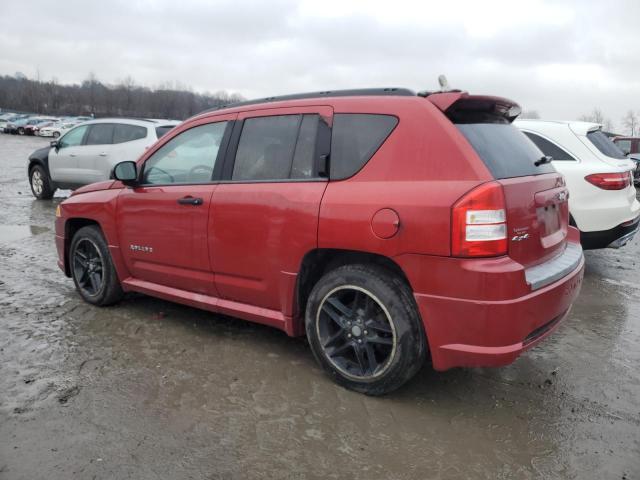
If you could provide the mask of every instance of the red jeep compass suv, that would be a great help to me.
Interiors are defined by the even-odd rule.
[[[520,108],[510,100],[455,91],[417,94],[405,89],[368,89],[285,96],[243,103],[200,114],[184,122],[149,148],[137,162],[120,162],[113,171],[113,180],[80,188],[60,205],[55,229],[60,268],[73,279],[81,296],[89,303],[105,305],[119,301],[125,291],[135,291],[276,327],[293,336],[306,334],[315,358],[336,382],[369,395],[393,391],[413,376],[428,357],[437,371],[455,367],[505,365],[549,334],[566,315],[580,288],[584,262],[577,229],[568,226],[567,190],[563,179],[533,143],[511,124]]]

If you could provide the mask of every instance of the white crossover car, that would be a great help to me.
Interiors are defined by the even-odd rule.
[[[28,174],[33,195],[39,199],[47,199],[52,197],[56,189],[75,189],[88,184],[109,179],[113,168],[117,163],[128,160],[134,161],[151,145],[180,122],[173,120],[155,120],[112,118],[89,121],[75,126],[55,140],[51,141],[51,146],[37,150],[31,154],[28,160]]]
[[[39,136],[48,137],[52,137],[57,138],[59,137],[78,124],[78,122],[59,122],[49,126],[39,129]]]
[[[640,222],[640,204],[636,198],[636,190],[633,184],[633,172],[636,164],[625,157],[624,153],[602,132],[601,125],[587,122],[548,121],[542,120],[518,120],[513,123],[526,134],[546,156],[551,157],[553,166],[564,175],[569,191],[569,206],[572,224],[580,230],[583,248],[590,249],[610,247],[617,248],[626,244],[637,232]]]

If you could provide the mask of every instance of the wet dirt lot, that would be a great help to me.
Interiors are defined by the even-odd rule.
[[[455,479],[478,478],[640,479],[640,240],[618,250],[587,252],[584,289],[570,316],[554,335],[505,369],[460,369],[438,374],[426,368],[405,388],[384,398],[371,398],[344,390],[328,380],[316,366],[304,340],[290,338],[276,330],[134,294],[115,307],[100,309],[83,303],[56,264],[53,227],[55,207],[67,192],[58,192],[54,201],[35,201],[26,181],[25,161],[30,151],[47,144],[45,139],[0,135],[0,436],[0,479],[156,479],[342,478],[355,479]]]

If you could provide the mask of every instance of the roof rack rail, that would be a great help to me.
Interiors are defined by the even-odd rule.
[[[228,104],[206,110],[200,113],[209,112],[227,108],[282,101],[330,97],[361,96],[415,96],[416,94],[411,89],[392,87],[384,88],[368,88],[358,89],[332,90],[268,97]]]

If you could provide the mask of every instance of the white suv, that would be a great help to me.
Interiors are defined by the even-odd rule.
[[[122,119],[113,119],[94,120],[83,123],[67,131],[58,139],[51,142],[51,146],[34,151],[29,158],[28,172],[32,193],[37,199],[48,199],[52,197],[56,189],[75,189],[88,184],[109,179],[113,168],[117,163],[127,160],[136,160],[150,145],[180,122],[172,120]]]
[[[611,247],[616,248],[623,246],[635,235],[640,222],[640,203],[637,201],[632,172],[635,166],[613,142],[603,133],[599,124],[584,122],[550,121],[538,120],[518,120],[513,123],[526,134],[546,156],[552,157],[555,169],[565,176],[570,195],[569,202],[571,221],[580,231],[583,248],[588,249]]]

